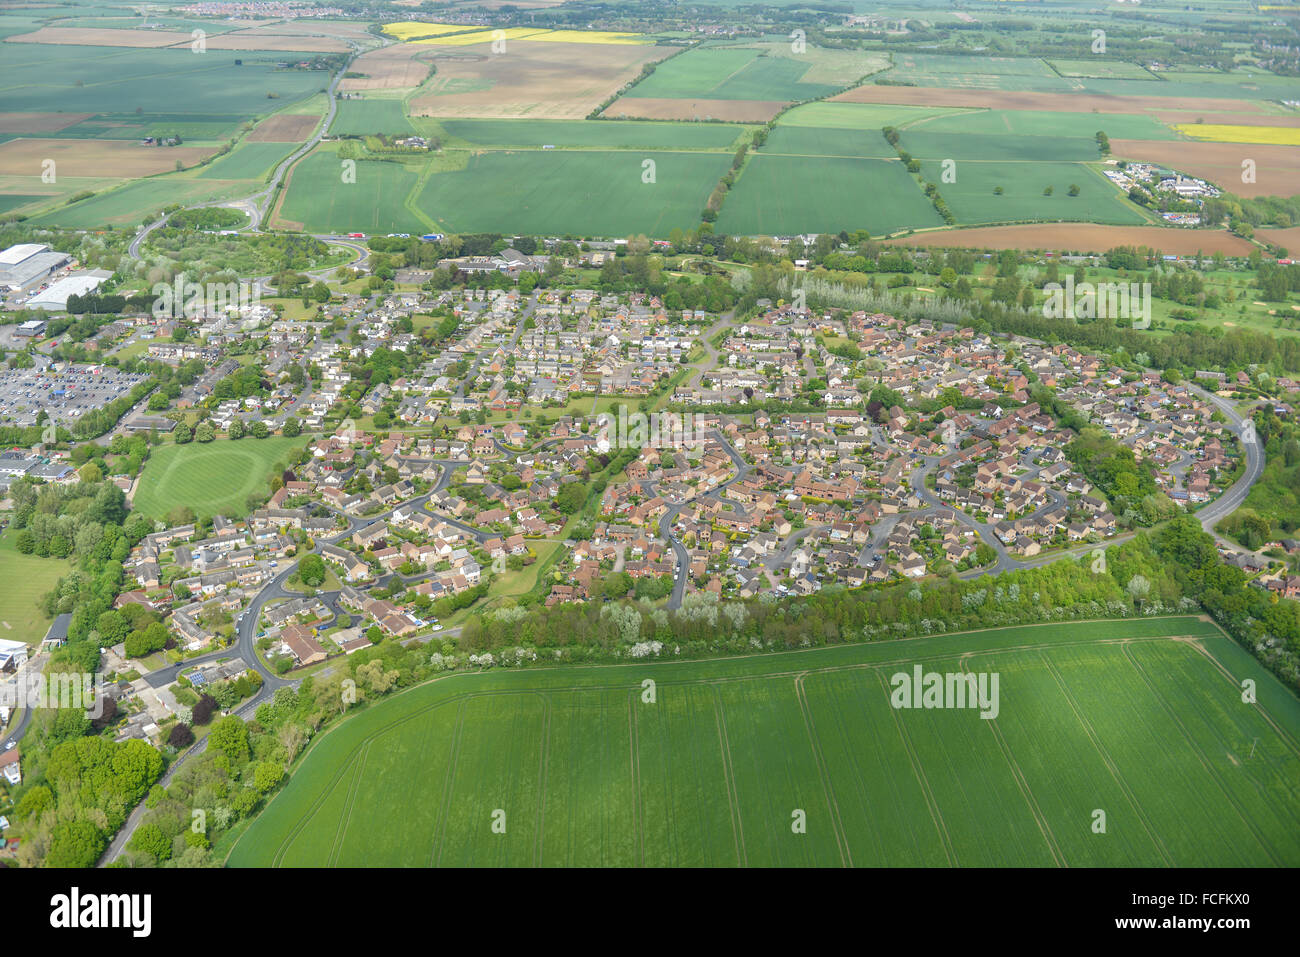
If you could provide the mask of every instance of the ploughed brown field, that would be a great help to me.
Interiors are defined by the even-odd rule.
[[[1201,111],[1220,113],[1261,113],[1262,102],[1208,98],[1173,99],[1165,97],[957,89],[933,87],[906,87],[868,84],[831,97],[831,101],[931,106],[945,106],[1019,110],[1118,113],[1168,112],[1175,107],[1182,113]]]
[[[1291,256],[1300,256],[1300,226],[1285,228],[1257,228],[1254,235],[1259,239],[1275,244],[1287,250]]]
[[[315,115],[280,114],[271,117],[259,124],[247,139],[251,142],[290,142],[295,143],[307,141],[321,119]]]
[[[1186,141],[1111,140],[1112,155],[1119,159],[1147,161],[1174,168],[1185,174],[1209,180],[1226,191],[1246,196],[1278,195],[1289,196],[1300,192],[1300,150],[1292,146]],[[1243,163],[1247,158],[1255,162],[1255,183],[1242,183]]]
[[[347,72],[365,75],[361,77],[346,77],[340,81],[339,90],[346,92],[386,89],[407,89],[419,86],[430,73],[430,63],[437,51],[428,46],[414,43],[402,43],[365,53],[353,62]]]
[[[0,133],[37,133],[59,131],[96,115],[91,113],[0,113]]]
[[[702,120],[709,119],[736,122],[759,123],[768,121],[787,105],[786,101],[656,98],[621,97],[602,112],[605,117],[659,120]]]
[[[664,59],[672,50],[651,45],[538,42],[510,39],[507,54],[492,55],[489,43],[449,48],[422,46],[436,52],[437,73],[409,105],[412,116],[507,118],[511,117],[581,119],[636,76],[644,63]]]
[[[1120,226],[1083,223],[1041,224],[1033,224],[938,230],[887,240],[886,244],[919,247],[1046,250],[1066,252],[1101,253],[1120,245],[1147,246],[1171,255],[1222,252],[1226,255],[1247,255],[1255,247],[1249,242],[1226,231],[1167,228],[1156,226]]]
[[[79,139],[21,138],[0,144],[0,175],[27,175],[40,179],[46,158],[55,161],[55,171],[58,176],[97,178],[135,178],[173,171],[178,160],[188,169],[216,152],[217,147],[170,147],[142,146],[134,141],[106,141]]]

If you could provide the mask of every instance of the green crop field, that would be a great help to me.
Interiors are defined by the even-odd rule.
[[[277,62],[293,59],[296,54],[211,50],[200,56],[187,49],[141,49],[39,44],[4,44],[3,82],[0,86],[0,112],[134,112],[170,114],[182,103],[188,114],[238,114],[249,117],[270,113],[268,94],[275,95],[275,109],[320,90],[323,75],[313,71],[276,69]]]
[[[730,153],[631,151],[559,151],[493,152],[472,156],[466,169],[432,174],[418,200],[421,210],[452,232],[486,231],[621,236],[636,233],[662,238],[674,227],[688,228],[697,222],[710,192],[731,163]],[[653,182],[645,182],[653,170]]]
[[[232,137],[245,117],[234,114],[207,115],[199,116],[184,113],[146,114],[102,113],[77,123],[57,133],[60,138],[137,139],[149,136],[163,136],[180,135],[187,143],[224,141]]]
[[[188,171],[181,176],[154,177],[129,183],[117,189],[109,190],[68,206],[63,206],[36,218],[37,223],[75,228],[88,228],[107,225],[133,225],[155,218],[162,208],[173,203],[190,204],[230,198],[247,193],[247,185],[236,182],[195,178],[195,174]]]
[[[813,127],[776,126],[769,135],[761,150],[763,154],[786,154],[790,155],[895,158],[897,153],[878,129],[851,130]]]
[[[732,659],[459,674],[421,685],[359,713],[315,741],[289,782],[233,847],[231,866],[812,866],[1296,866],[1300,858],[1300,703],[1243,651],[1204,620],[1186,617],[1036,626]],[[998,674],[997,715],[986,721],[974,708],[898,709],[891,707],[891,679],[918,666],[928,672]],[[1241,703],[1243,678],[1257,682],[1258,704]],[[654,702],[645,700],[645,681],[654,682]]]
[[[132,504],[133,511],[161,519],[176,506],[188,506],[198,515],[224,514],[229,517],[241,517],[247,512],[246,499],[250,493],[266,489],[267,474],[276,463],[286,460],[292,452],[302,447],[308,439],[273,436],[260,440],[250,437],[235,441],[220,439],[207,444],[164,445],[153,451],[140,478]]]
[[[1046,61],[1061,75],[1067,77],[1106,78],[1121,78],[1145,80],[1156,80],[1156,76],[1136,63],[1114,60],[1107,60],[1097,57],[1083,60],[1054,59]]]
[[[954,169],[956,180],[952,183],[943,183],[941,160],[925,160],[920,171],[927,181],[935,182],[958,223],[965,224],[1055,220],[1123,224],[1139,224],[1147,221],[1108,180],[1083,163],[1028,162],[1024,163],[984,162],[957,159]],[[1069,196],[1070,185],[1079,185],[1078,196]],[[1043,195],[1047,186],[1052,186],[1052,196]],[[1000,196],[993,192],[998,186],[1004,191]]]
[[[355,100],[338,100],[336,115],[328,133],[337,136],[361,136],[381,134],[413,135],[415,130],[405,112],[403,102],[396,99],[373,99]]]
[[[417,181],[417,174],[405,164],[363,160],[356,163],[355,182],[343,183],[341,160],[334,152],[317,151],[296,164],[290,176],[288,192],[281,210],[281,218],[292,223],[300,223],[305,231],[316,233],[336,233],[354,231],[376,233],[421,231],[424,225],[404,203]]]
[[[803,232],[836,232],[842,229],[867,229],[878,235],[909,227],[919,228],[942,225],[942,219],[900,162],[846,157],[800,157],[756,155],[750,159],[728,197],[717,222],[717,232],[732,235],[787,235]]]
[[[229,153],[216,159],[196,174],[199,178],[235,180],[263,180],[275,166],[296,148],[295,143],[244,142]]]
[[[37,604],[41,596],[53,589],[59,579],[72,571],[72,566],[65,560],[21,554],[15,547],[15,531],[7,529],[0,533],[0,580],[6,584],[0,591],[0,638],[31,643],[40,641],[48,629],[51,620]]]
[[[0,194],[0,215],[16,208],[29,204],[43,197],[29,194]]]
[[[804,74],[809,72],[813,59],[773,55],[757,48],[706,47],[691,50],[659,64],[654,72],[626,93],[626,97],[751,100],[798,100],[813,99],[835,93],[852,80],[837,84],[802,81]]]
[[[949,113],[921,119],[904,132],[980,134],[999,134],[1024,137],[1040,136],[1095,139],[1097,131],[1107,132],[1108,137],[1119,139],[1169,140],[1178,138],[1172,129],[1148,115],[1017,110],[980,110]]]
[[[933,117],[956,115],[975,112],[957,108],[835,102],[815,102],[796,107],[780,116],[778,127],[822,127],[844,129],[870,129],[879,130],[886,126],[905,127],[913,123]]]
[[[1094,135],[1074,136],[1045,135],[1041,136],[1020,136],[970,132],[956,133],[933,132],[927,127],[913,128],[901,132],[901,147],[919,159],[951,159],[976,161],[1007,161],[1013,163],[1076,162],[1096,161],[1100,159],[1099,147]]]
[[[461,141],[477,146],[539,148],[548,145],[565,148],[726,150],[734,146],[744,127],[729,124],[626,121],[585,121],[514,119],[444,119],[436,121],[453,144]]]

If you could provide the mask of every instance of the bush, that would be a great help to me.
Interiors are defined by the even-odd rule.
[[[204,693],[193,707],[193,721],[196,726],[207,724],[218,709],[218,703],[214,697],[209,694]]]

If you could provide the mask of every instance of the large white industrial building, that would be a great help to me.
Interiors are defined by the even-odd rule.
[[[19,291],[34,288],[47,280],[50,275],[70,262],[72,257],[65,253],[51,251],[49,245],[30,243],[14,245],[0,252],[0,289]]]

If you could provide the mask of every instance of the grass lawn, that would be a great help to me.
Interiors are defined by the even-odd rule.
[[[1300,702],[1208,621],[1184,617],[1034,626],[719,660],[456,673],[411,689],[360,712],[315,740],[289,782],[234,846],[231,866],[1290,866],[1300,863],[1300,808],[1292,786],[1300,772]],[[890,707],[895,674],[910,677],[914,665],[928,672],[999,674],[999,714],[986,721],[972,708],[906,710]],[[1240,680],[1258,682],[1258,706],[1240,706]],[[641,681],[656,681],[656,703],[642,703]],[[1106,834],[1091,830],[1096,808],[1106,812]],[[795,809],[806,813],[806,834],[790,828]],[[506,814],[506,833],[491,832],[493,814]]]
[[[0,592],[0,638],[31,643],[40,641],[45,635],[52,619],[39,607],[38,600],[55,586],[59,578],[69,573],[71,566],[66,560],[25,555],[18,552],[15,546],[16,531],[7,528],[0,536],[0,580],[5,583]]]
[[[268,473],[277,462],[282,462],[308,441],[307,437],[288,438],[274,436],[260,440],[250,437],[235,441],[220,439],[207,444],[165,445],[154,450],[145,466],[133,502],[133,510],[162,519],[176,506],[189,506],[198,515],[224,514],[230,517],[242,517],[247,511],[246,499],[249,494],[266,488]]]
[[[548,559],[562,546],[559,541],[531,540],[527,544],[537,553],[537,561],[516,571],[506,571],[492,586],[490,595],[494,598],[516,597],[530,591],[536,584],[539,570],[549,567]]]

